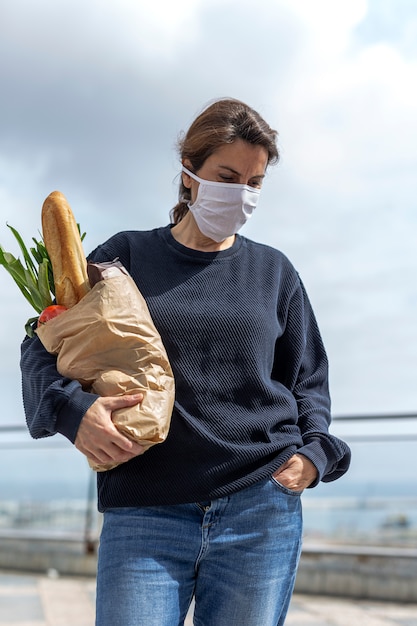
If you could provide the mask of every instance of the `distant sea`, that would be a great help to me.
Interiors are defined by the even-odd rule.
[[[413,491],[413,485],[402,485],[400,490],[397,486],[383,483],[370,483],[357,485],[341,483],[339,490],[326,488],[330,485],[321,485],[315,489],[305,492],[303,496],[303,508],[305,537],[315,539],[327,539],[338,538],[349,543],[358,542],[408,545],[416,548],[417,542],[417,497]]]

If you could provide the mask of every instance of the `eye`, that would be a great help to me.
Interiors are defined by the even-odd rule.
[[[219,177],[220,178],[222,182],[231,183],[235,182],[234,181],[234,177],[232,176],[220,174]]]
[[[260,179],[254,179],[256,180],[249,181],[248,185],[256,189],[260,189],[262,186],[262,182],[264,182]]]

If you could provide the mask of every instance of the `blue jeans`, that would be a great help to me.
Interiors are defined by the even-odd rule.
[[[97,586],[97,626],[182,626],[191,602],[195,598],[194,625],[199,626],[278,626],[283,625],[292,593],[301,549],[302,519],[300,493],[288,490],[271,478],[229,496],[208,502],[169,506],[111,509],[105,513],[99,551]]]

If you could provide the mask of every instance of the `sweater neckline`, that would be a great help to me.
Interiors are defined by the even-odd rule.
[[[171,229],[175,224],[170,224],[161,228],[161,233],[167,245],[183,255],[208,261],[218,260],[228,258],[236,254],[240,249],[242,245],[242,237],[236,233],[234,244],[232,246],[224,250],[211,252],[196,250],[185,246],[176,240],[172,234]]]

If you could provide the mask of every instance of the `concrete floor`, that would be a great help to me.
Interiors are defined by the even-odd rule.
[[[95,578],[79,578],[59,577],[53,570],[47,575],[26,574],[3,571],[0,574],[0,626],[94,626],[94,618]],[[417,626],[417,605],[376,602],[295,594],[285,623],[289,626]],[[192,614],[187,617],[185,626],[192,626]]]

